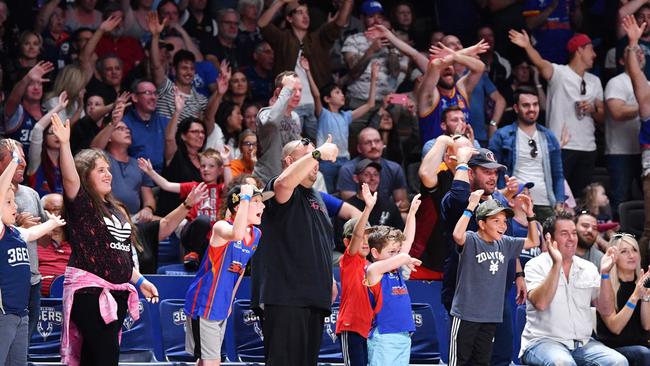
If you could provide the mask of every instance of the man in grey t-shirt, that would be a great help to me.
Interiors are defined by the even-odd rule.
[[[254,175],[258,177],[266,184],[269,180],[282,172],[282,147],[289,142],[300,139],[300,135],[302,128],[299,116],[294,110],[299,104],[302,90],[302,84],[294,71],[286,71],[279,74],[275,80],[275,90],[269,107],[263,108],[257,114],[257,131],[259,151],[259,158],[254,169]]]

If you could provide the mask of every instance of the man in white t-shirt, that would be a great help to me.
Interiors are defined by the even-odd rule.
[[[538,51],[533,47],[526,32],[511,30],[509,34],[511,42],[525,50],[529,58],[548,82],[548,87],[546,113],[546,124],[557,136],[561,136],[563,129],[566,128],[569,134],[569,140],[562,150],[562,155],[564,174],[574,195],[580,195],[587,184],[591,183],[596,159],[596,146],[595,135],[596,123],[604,122],[605,112],[603,100],[603,89],[599,78],[586,71],[592,68],[596,56],[590,39],[587,35],[577,33],[568,41],[566,48],[570,55],[569,65],[562,65],[554,64],[542,58]]]
[[[625,57],[626,52],[624,49],[616,53],[620,55],[618,62],[626,67],[624,72],[609,80],[605,89],[605,99],[607,107],[607,115],[605,127],[605,134],[607,162],[611,180],[610,203],[615,220],[618,218],[618,207],[620,203],[629,199],[633,181],[641,176],[641,150],[638,142],[641,123],[639,116],[639,107],[634,92]],[[643,53],[639,48],[638,59],[642,70],[645,64],[645,58]]]

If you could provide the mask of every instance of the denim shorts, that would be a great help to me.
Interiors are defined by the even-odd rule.
[[[369,366],[408,366],[410,359],[411,339],[408,332],[381,334],[375,329],[370,335],[368,339],[368,352]]]

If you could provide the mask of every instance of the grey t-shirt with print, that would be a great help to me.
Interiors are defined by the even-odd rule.
[[[451,309],[451,315],[466,321],[482,323],[498,323],[502,322],[508,264],[509,260],[519,255],[525,243],[525,238],[517,238],[504,235],[500,240],[489,243],[480,238],[476,232],[467,231],[465,244],[459,248],[460,254],[458,269],[456,290]]]

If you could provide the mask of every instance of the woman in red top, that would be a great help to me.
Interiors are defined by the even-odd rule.
[[[155,302],[159,299],[157,289],[135,269],[132,256],[132,245],[134,234],[127,212],[123,205],[111,195],[111,177],[109,159],[102,150],[92,149],[81,150],[73,159],[70,147],[70,123],[63,124],[56,113],[52,118],[52,130],[60,143],[60,167],[63,181],[65,205],[67,211],[68,237],[72,250],[68,266],[87,272],[89,277],[120,285],[131,282],[140,290],[147,300]],[[105,324],[100,313],[100,295],[103,289],[99,287],[86,287],[75,291],[70,317],[83,338],[80,357],[81,365],[117,365],[119,360],[119,342],[118,335],[127,312],[127,301],[130,291],[110,291],[117,304],[117,320]]]

